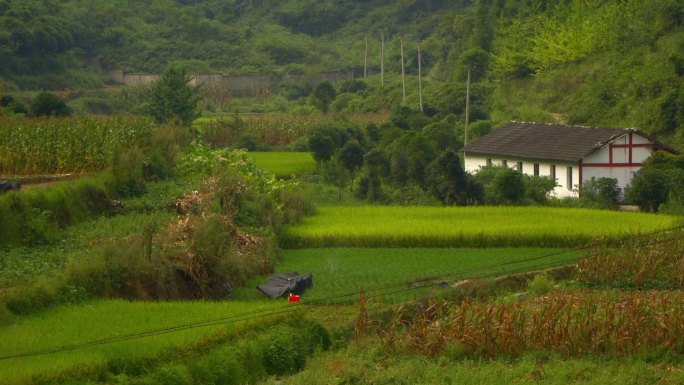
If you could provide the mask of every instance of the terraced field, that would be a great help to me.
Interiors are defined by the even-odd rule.
[[[282,246],[290,248],[343,247],[572,247],[603,239],[619,239],[626,236],[648,233],[681,225],[682,218],[672,216],[599,210],[534,207],[450,207],[395,206],[322,206],[316,215],[305,219],[303,223],[287,228],[282,237]]]

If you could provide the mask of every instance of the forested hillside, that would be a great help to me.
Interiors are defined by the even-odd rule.
[[[559,121],[568,123],[618,127],[637,127],[681,148],[684,143],[684,3],[677,0],[614,1],[604,0],[523,0],[509,1],[487,0],[372,0],[368,1],[272,0],[107,0],[0,0],[0,72],[6,94],[26,90],[92,89],[104,86],[107,81],[102,71],[116,67],[129,71],[162,72],[168,65],[182,65],[192,72],[251,73],[306,73],[363,64],[367,36],[369,65],[380,66],[380,35],[385,35],[385,80],[382,86],[371,80],[365,93],[345,97],[336,112],[395,110],[403,104],[414,110],[418,109],[416,42],[421,46],[424,82],[425,114],[463,121],[466,69],[472,69],[472,120],[483,122],[475,126],[474,135],[509,120]],[[400,79],[400,38],[404,41],[408,77],[407,100],[403,102]]]

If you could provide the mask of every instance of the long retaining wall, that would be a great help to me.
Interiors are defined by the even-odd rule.
[[[342,70],[320,72],[313,75],[299,75],[289,74],[285,75],[265,74],[243,75],[203,74],[197,74],[191,78],[190,83],[194,85],[207,85],[213,88],[219,88],[235,96],[252,96],[262,94],[269,91],[281,81],[305,81],[312,85],[325,81],[333,83],[363,78],[365,68],[357,66]],[[114,82],[130,86],[139,86],[151,83],[159,78],[159,74],[127,72],[120,70],[111,70],[110,75]],[[368,75],[378,74],[380,69],[370,66],[367,70]]]

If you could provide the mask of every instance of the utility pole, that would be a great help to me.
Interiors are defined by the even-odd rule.
[[[381,86],[384,86],[384,31],[385,30],[381,31]]]
[[[467,145],[468,141],[469,114],[470,94],[471,72],[470,67],[469,67],[467,71],[467,83],[466,96],[465,117],[464,140],[464,146]]]
[[[368,37],[366,33],[365,38],[365,44],[364,63],[364,79],[368,78],[367,77],[367,67],[368,49]]]
[[[419,41],[418,43],[417,41],[418,64],[418,71],[419,93],[419,108],[421,112],[423,112],[423,108],[422,89],[422,64]]]
[[[402,84],[403,104],[407,103],[406,102],[406,97],[405,76],[405,70],[404,57],[403,36],[400,40],[401,63],[402,80]]]

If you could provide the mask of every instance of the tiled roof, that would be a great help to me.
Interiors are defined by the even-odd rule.
[[[577,161],[616,138],[630,132],[639,132],[632,129],[609,129],[583,126],[536,123],[511,122],[495,130],[476,141],[465,146],[462,150],[468,153],[488,154],[521,158],[559,160],[564,161]]]

